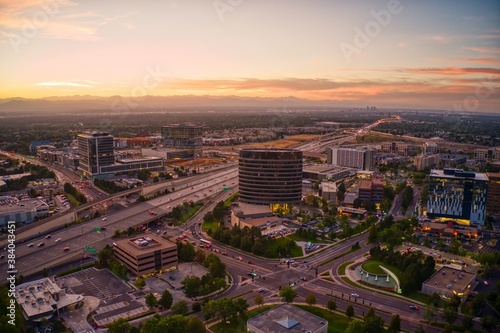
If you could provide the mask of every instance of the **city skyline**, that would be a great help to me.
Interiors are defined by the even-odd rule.
[[[193,1],[149,1],[145,4],[132,2],[108,3],[55,0],[45,2],[34,0],[20,2],[0,0],[0,49],[3,55],[0,98],[41,98],[51,96],[175,96],[179,95],[281,98],[292,96],[313,101],[325,100],[356,107],[370,105],[380,107],[437,109],[461,111],[498,112],[500,61],[500,2],[484,0],[480,5],[466,1],[368,1],[352,3],[345,1]]]

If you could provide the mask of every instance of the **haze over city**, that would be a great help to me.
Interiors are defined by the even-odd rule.
[[[495,333],[500,326],[500,0],[431,0],[0,0],[0,333],[413,333]]]
[[[200,95],[278,98],[293,96],[301,99],[332,101],[333,105],[436,109],[462,111],[498,112],[500,61],[500,3],[496,1],[298,1],[189,1],[151,0],[144,2],[127,1],[113,2],[58,0],[48,1],[15,1],[1,0],[0,5],[0,51],[2,55],[0,82],[0,98],[41,98],[53,96],[82,96]],[[453,107],[476,94],[481,96],[480,103],[469,102],[465,107]]]

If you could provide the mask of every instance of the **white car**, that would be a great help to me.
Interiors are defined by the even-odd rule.
[[[28,247],[33,247],[34,245],[34,243],[30,243],[29,242]]]
[[[61,241],[62,239],[63,238],[58,238],[54,241],[57,243]]]
[[[355,293],[352,293],[351,296],[355,298],[361,297],[358,295],[360,294]]]
[[[102,221],[106,221],[107,219],[105,216],[102,220]]]

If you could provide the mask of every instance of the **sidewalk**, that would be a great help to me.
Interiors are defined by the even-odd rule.
[[[85,296],[83,301],[83,305],[78,308],[73,307],[61,316],[61,317],[74,333],[88,332],[92,332],[95,330],[92,326],[87,320],[88,315],[98,307],[100,302],[98,298],[91,296]]]

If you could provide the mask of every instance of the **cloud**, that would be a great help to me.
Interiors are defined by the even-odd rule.
[[[72,9],[77,9],[78,3],[70,0],[32,0],[14,1],[0,0],[0,29],[5,36],[12,35],[16,35],[25,36],[26,26],[32,27],[30,31],[36,31],[29,36],[36,37],[54,39],[91,40],[98,40],[102,38],[97,35],[99,27],[100,27],[120,17],[115,17],[109,18],[92,11],[77,12]]]
[[[89,84],[85,84],[70,82],[41,82],[36,84],[36,85],[41,86],[48,86],[67,87],[91,87],[91,85]]]
[[[487,74],[500,75],[500,69],[494,68],[480,68],[458,67],[442,67],[440,68],[411,68],[401,69],[401,71],[408,72],[416,74],[423,74],[446,75],[457,75],[478,74],[483,74],[481,75]]]
[[[464,47],[464,49],[469,50],[474,52],[483,53],[496,54],[500,54],[500,48],[490,47]]]
[[[467,58],[463,57],[465,58],[434,58],[430,59],[431,61],[440,62],[465,62],[482,64],[489,65],[500,65],[500,59],[491,57],[475,58]]]

